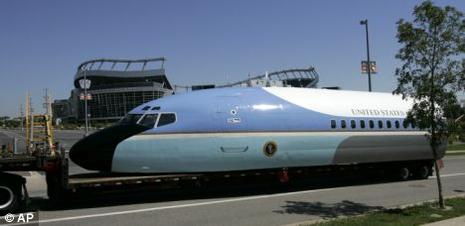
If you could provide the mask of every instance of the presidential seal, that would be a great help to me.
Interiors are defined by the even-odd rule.
[[[267,157],[271,157],[277,152],[278,148],[276,142],[272,141],[269,141],[265,143],[263,147],[263,152]]]

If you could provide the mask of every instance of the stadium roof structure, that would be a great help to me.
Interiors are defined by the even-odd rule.
[[[301,68],[281,70],[252,77],[249,77],[248,79],[224,85],[216,86],[219,88],[223,87],[244,86],[254,86],[254,81],[270,81],[266,84],[272,84],[271,86],[277,82],[281,83],[284,86],[300,87],[311,88],[316,88],[319,81],[319,75],[312,66],[307,68]]]
[[[122,59],[109,59],[103,58],[86,61],[80,64],[77,69],[77,72],[74,78],[74,84],[76,88],[80,88],[79,81],[85,77],[92,80],[96,78],[104,79],[108,78],[104,81],[109,81],[109,79],[123,80],[127,83],[133,81],[140,81],[142,79],[151,77],[153,81],[164,85],[165,88],[172,89],[171,85],[168,80],[165,73],[164,64],[166,60],[163,56],[159,58],[151,58],[134,60]]]

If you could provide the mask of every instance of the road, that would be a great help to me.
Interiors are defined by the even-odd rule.
[[[180,190],[161,192],[151,192],[114,196],[87,197],[92,201],[81,200],[72,202],[60,207],[50,204],[46,199],[46,191],[43,176],[36,173],[27,176],[28,186],[32,197],[32,207],[39,209],[41,225],[189,225],[282,225],[311,220],[332,218],[344,215],[348,216],[363,213],[368,211],[381,209],[433,199],[437,196],[437,187],[435,178],[402,182],[397,182],[366,179],[355,176],[350,178],[335,177],[324,179],[315,179],[307,180],[287,186],[280,186],[273,184],[248,184],[243,186],[217,187],[202,189]],[[445,167],[442,171],[444,192],[446,196],[465,194],[465,156],[451,156],[444,159]]]
[[[85,132],[80,130],[55,130],[54,137],[55,135],[55,140],[60,142],[60,143],[65,149],[69,149],[76,142],[84,136]],[[20,130],[16,129],[17,130],[10,130],[0,129],[0,139],[2,137],[1,136],[6,137],[15,137],[19,138],[20,141],[24,141],[25,137],[25,133]]]

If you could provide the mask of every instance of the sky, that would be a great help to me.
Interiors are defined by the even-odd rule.
[[[48,88],[54,99],[67,99],[73,86],[73,78],[80,63],[90,59],[105,58],[139,59],[165,56],[167,60],[165,66],[169,81],[175,85],[223,84],[240,80],[269,71],[314,66],[320,77],[319,86],[340,86],[343,90],[368,90],[367,77],[360,72],[360,61],[366,59],[365,28],[358,23],[363,19],[368,19],[369,27],[371,59],[377,62],[378,73],[372,76],[372,89],[377,92],[392,92],[396,86],[395,68],[401,65],[394,57],[400,47],[396,38],[396,22],[401,18],[411,20],[413,7],[422,2],[410,0],[388,0],[384,1],[362,0],[340,1],[330,0],[229,0],[207,0],[99,1],[1,0],[0,8],[0,115],[19,116],[19,104],[24,104],[26,92],[32,93],[35,111],[42,109],[44,89]],[[465,13],[465,1],[461,0],[433,1],[440,6],[451,5]]]

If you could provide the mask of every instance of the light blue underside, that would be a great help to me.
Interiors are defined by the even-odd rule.
[[[276,134],[271,133],[264,136],[245,133],[241,135],[219,134],[205,134],[200,136],[190,137],[177,135],[158,137],[154,135],[142,135],[129,138],[118,145],[113,158],[112,171],[117,172],[177,173],[182,172],[206,172],[263,169],[271,168],[325,165],[331,164],[337,147],[347,136],[328,133],[316,136],[309,133],[296,133],[292,135]],[[266,156],[263,151],[264,144],[273,140],[278,146],[278,151],[271,157]]]

